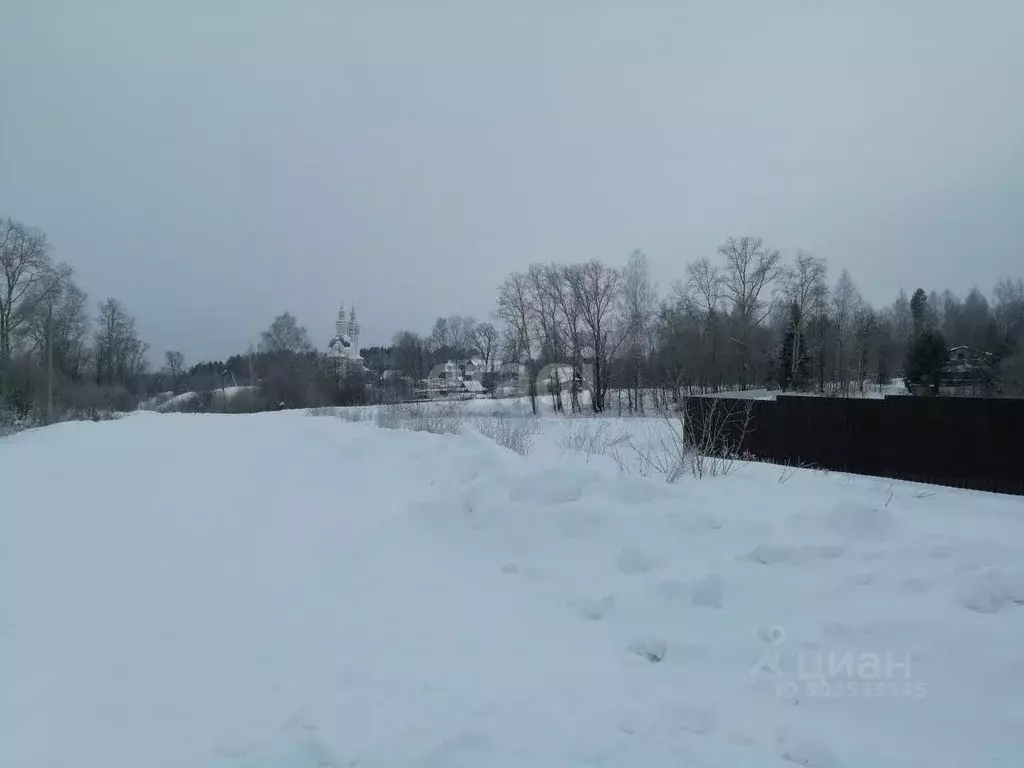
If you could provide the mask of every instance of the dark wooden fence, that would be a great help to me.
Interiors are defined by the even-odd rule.
[[[1012,494],[1024,494],[1024,400],[975,398],[892,396],[881,399],[830,398],[783,395],[772,401],[691,396],[684,403],[687,437],[710,453],[740,453],[758,460]]]

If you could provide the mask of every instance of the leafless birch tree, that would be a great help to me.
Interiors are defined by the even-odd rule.
[[[762,324],[771,312],[770,296],[764,294],[781,274],[780,253],[777,249],[769,249],[765,247],[761,238],[742,237],[729,239],[717,249],[725,261],[721,284],[725,295],[732,303],[732,319],[734,323],[733,341],[736,345],[740,387],[744,389],[750,383],[753,374],[750,341],[751,332]]]

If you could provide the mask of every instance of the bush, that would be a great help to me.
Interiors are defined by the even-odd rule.
[[[5,410],[12,412],[17,419],[25,419],[32,410],[34,402],[33,393],[40,390],[37,372],[21,362],[13,359],[0,377],[0,402]]]
[[[65,380],[57,383],[54,394],[55,406],[58,402],[65,408],[75,411],[83,411],[92,413],[107,412],[128,412],[134,410],[138,403],[136,396],[120,385],[101,385],[91,381],[72,382]]]
[[[26,426],[24,417],[20,416],[12,406],[4,400],[0,399],[0,437],[7,435],[25,428]]]
[[[163,410],[168,402],[176,395],[172,392],[162,392],[148,398],[139,404],[138,408],[142,410],[159,412]]]
[[[215,412],[216,392],[213,390],[205,390],[207,391],[196,392],[195,396],[192,400],[196,405],[197,411],[206,413]]]
[[[311,408],[307,411],[307,415],[314,416],[323,416],[337,418],[343,421],[351,423],[364,423],[372,420],[372,413],[365,408],[359,407],[321,407],[317,408]]]
[[[537,421],[531,417],[518,417],[499,412],[488,416],[480,416],[474,419],[473,426],[479,433],[500,445],[513,451],[522,456],[527,456],[532,448],[534,439],[538,429]]]
[[[463,415],[462,409],[457,402],[433,402],[431,403],[399,403],[380,406],[375,414],[377,426],[382,428],[429,432],[435,434],[456,434],[461,431]]]
[[[228,398],[224,404],[224,412],[234,414],[247,414],[260,412],[268,410],[266,401],[261,398],[258,392],[252,389],[240,389]],[[223,396],[220,400],[224,400]]]
[[[562,451],[574,455],[583,455],[588,462],[594,455],[610,455],[615,449],[629,442],[629,435],[623,431],[612,432],[612,422],[606,419],[578,419],[567,423],[565,431],[555,440]]]

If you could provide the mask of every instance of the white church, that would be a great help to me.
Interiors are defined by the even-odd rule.
[[[334,360],[339,370],[346,370],[353,368],[361,370],[366,368],[365,360],[360,356],[359,347],[360,325],[357,321],[354,306],[346,318],[343,304],[339,309],[336,322],[336,334],[329,343],[327,353],[330,358]]]

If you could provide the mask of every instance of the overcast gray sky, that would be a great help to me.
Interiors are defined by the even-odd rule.
[[[111,294],[125,301],[158,359],[166,348],[180,348],[190,361],[241,352],[280,311],[294,311],[319,345],[329,339],[338,302],[356,302],[366,343],[385,343],[399,327],[426,331],[438,314],[489,314],[502,276],[534,261],[625,260],[634,248],[643,249],[662,288],[729,235],[757,234],[789,256],[798,246],[830,259],[834,277],[845,265],[870,301],[889,302],[899,287],[989,291],[1000,275],[1024,275],[1024,1],[782,0],[687,2],[681,0],[475,1],[141,0],[2,0],[0,10],[0,214],[41,226],[95,302]]]

